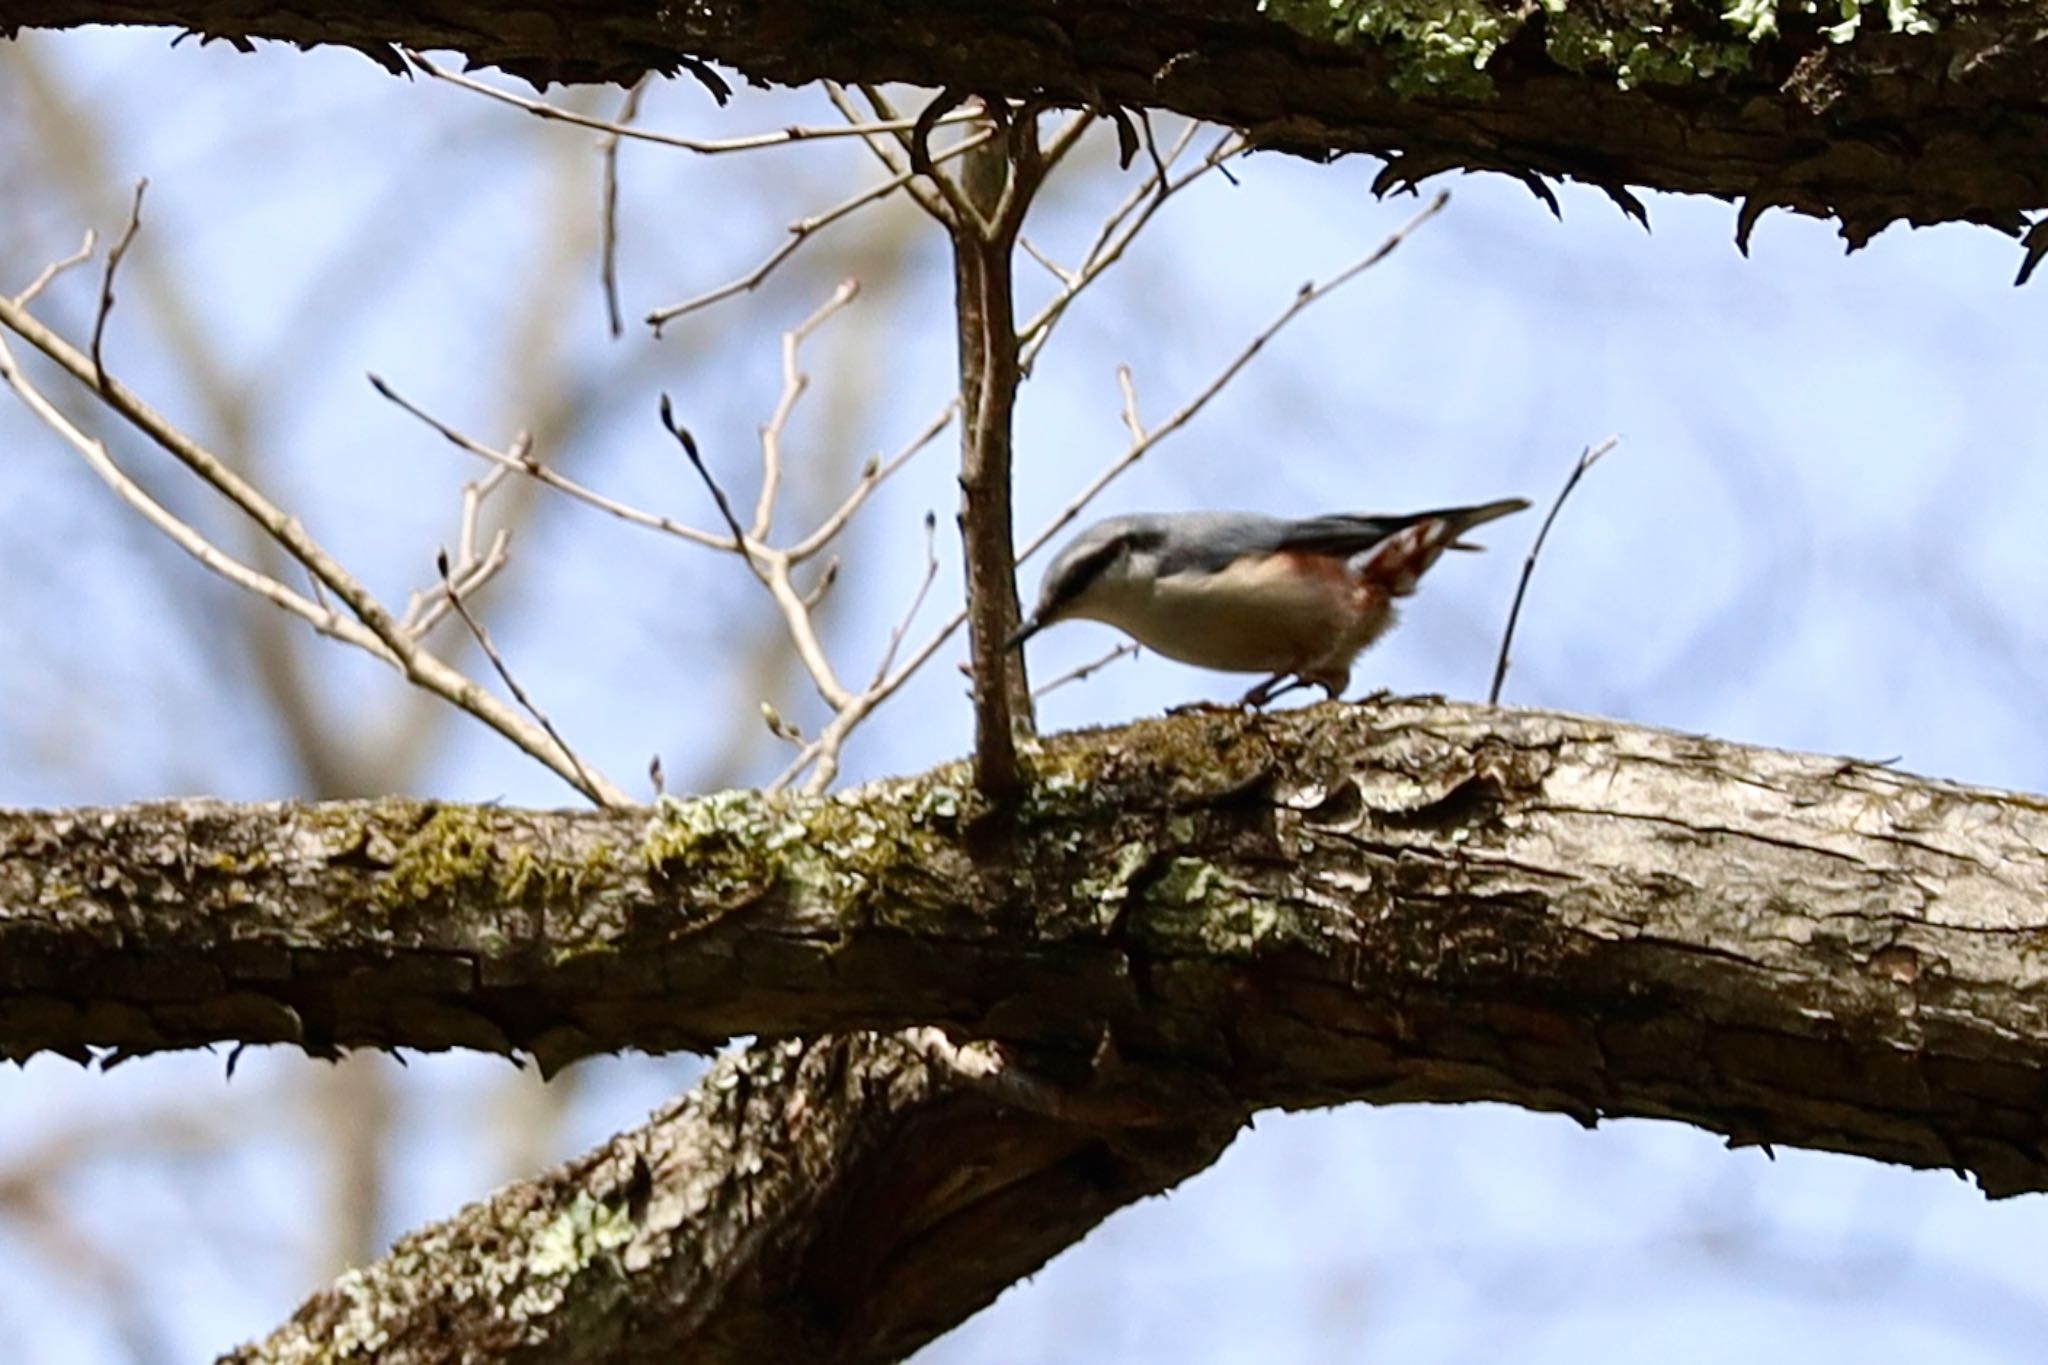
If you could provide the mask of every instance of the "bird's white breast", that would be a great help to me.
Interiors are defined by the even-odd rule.
[[[1354,652],[1385,626],[1381,619],[1359,640],[1358,586],[1335,574],[1305,574],[1282,558],[1247,557],[1214,574],[1182,574],[1122,581],[1082,613],[1120,628],[1157,653],[1204,668],[1237,672],[1276,672],[1304,667],[1341,650]]]

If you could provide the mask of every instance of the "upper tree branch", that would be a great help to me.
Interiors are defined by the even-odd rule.
[[[968,844],[976,800],[960,767],[827,800],[723,795],[652,812],[559,814],[393,802],[251,807],[187,803],[0,819],[0,1043],[10,1055],[101,1046],[137,1052],[220,1039],[530,1051],[552,1066],[594,1050],[704,1047],[733,1035],[787,1036],[924,1024],[1088,1058],[1107,1044],[1128,1073],[1175,1077],[1228,1107],[1486,1098],[1593,1118],[1629,1114],[1682,1118],[1746,1142],[1802,1144],[1972,1172],[1992,1192],[2048,1188],[2048,1010],[2033,987],[2032,943],[2048,926],[2048,813],[2042,802],[1841,763],[1566,717],[1413,702],[1266,717],[1191,716],[1049,741],[1018,817],[1013,877],[983,878]]]
[[[1837,5],[1739,4],[1740,24],[1719,17],[1724,5],[1640,6],[1609,0],[1567,0],[1560,8],[1508,0],[1442,0],[1444,19],[1413,3],[1223,0],[989,0],[713,0],[681,7],[554,3],[513,9],[467,0],[303,0],[288,6],[245,0],[0,0],[0,30],[102,23],[175,25],[211,37],[351,44],[399,70],[392,46],[452,50],[538,81],[624,81],[708,58],[770,83],[904,81],[1010,97],[1168,109],[1247,129],[1258,143],[1313,155],[1356,150],[1399,156],[1389,183],[1459,167],[1578,178],[1610,187],[1632,211],[1627,186],[1705,193],[1746,200],[1744,227],[1766,206],[1838,216],[1853,241],[1893,221],[1973,220],[2016,230],[2021,212],[2048,206],[2048,120],[2039,113],[2039,92],[2048,86],[2048,46],[2033,40],[2038,17],[2030,5],[1865,4],[1852,24]],[[1399,35],[1337,41],[1326,35],[1347,19],[1355,32]]]

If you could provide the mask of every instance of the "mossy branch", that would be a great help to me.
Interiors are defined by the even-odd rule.
[[[394,48],[450,49],[534,81],[631,82],[649,70],[709,75],[708,60],[769,84],[900,82],[1076,105],[1167,109],[1247,130],[1255,144],[1318,157],[1361,151],[1390,158],[1382,190],[1458,169],[1503,170],[1548,193],[1547,181],[1570,177],[1601,186],[1633,213],[1636,189],[1704,193],[1742,202],[1741,234],[1772,206],[1836,218],[1853,245],[1893,222],[1969,221],[2020,234],[2048,203],[2048,120],[2038,115],[2039,92],[2048,86],[2048,46],[2035,41],[2038,18],[2029,6],[1967,6],[1936,0],[1476,0],[1159,0],[1140,6],[1060,0],[713,0],[687,6],[556,5],[539,11],[453,1],[426,10],[405,0],[307,0],[290,8],[197,0],[0,0],[0,32],[91,23],[158,23],[236,42],[263,38],[354,46],[398,72]]]
[[[1367,1100],[1496,1100],[1575,1114],[1678,1117],[1746,1142],[1801,1144],[1971,1172],[1992,1192],[2048,1188],[2048,1022],[2035,991],[2048,924],[2048,806],[2040,800],[1603,722],[1418,701],[1257,717],[1192,715],[1046,741],[1013,822],[1016,856],[983,865],[976,793],[960,765],[826,799],[726,794],[629,812],[576,814],[387,802],[247,807],[198,802],[0,817],[0,1050],[128,1054],[214,1042],[286,1042],[320,1054],[351,1046],[482,1049],[559,1065],[595,1051],[707,1049],[732,1036],[791,1037],[926,1025],[1091,1064],[1107,1048],[1124,1075],[1169,1076],[1236,1110]]]

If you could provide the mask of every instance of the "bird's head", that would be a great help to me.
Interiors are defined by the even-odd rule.
[[[1166,528],[1159,516],[1134,515],[1109,519],[1089,526],[1060,551],[1046,572],[1036,606],[1007,643],[1007,648],[1016,648],[1048,625],[1071,619],[1112,619],[1119,603],[1148,593],[1159,571],[1158,549],[1166,542]]]

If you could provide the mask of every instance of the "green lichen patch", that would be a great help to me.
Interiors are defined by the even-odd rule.
[[[1806,32],[1817,30],[1833,43],[1846,43],[1862,31],[1877,0],[1731,0],[1722,11],[1686,0],[1540,0],[1535,4],[1488,0],[1261,0],[1260,9],[1296,31],[1337,42],[1376,44],[1393,62],[1392,87],[1401,94],[1483,99],[1495,91],[1489,63],[1529,25],[1539,23],[1546,54],[1569,71],[1608,74],[1620,90],[1648,84],[1677,85],[1748,69],[1755,45],[1775,39],[1786,16],[1797,15]],[[1935,32],[1940,22],[1923,0],[1884,0],[1881,21],[1889,33],[1915,35]]]
[[[1145,888],[1137,915],[1141,932],[1168,955],[1249,958],[1274,945],[1296,945],[1310,940],[1293,911],[1203,859],[1179,856]]]
[[[1484,69],[1496,51],[1519,31],[1523,20],[1518,10],[1480,0],[1261,0],[1261,9],[1298,31],[1343,42],[1362,39],[1385,45],[1397,59],[1392,85],[1399,93],[1483,97],[1494,88]]]
[[[940,886],[956,856],[958,825],[973,817],[978,800],[970,791],[942,782],[884,784],[827,799],[731,792],[690,799],[665,799],[656,807],[643,832],[639,853],[650,873],[689,884],[715,905],[736,906],[751,903],[775,890],[785,891],[795,903],[833,907],[841,916],[871,914],[885,883],[893,883],[891,899],[943,904]],[[910,882],[911,872],[932,878],[932,894],[919,896]]]

